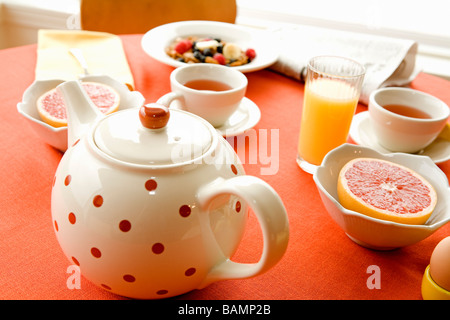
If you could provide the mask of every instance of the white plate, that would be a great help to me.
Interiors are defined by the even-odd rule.
[[[259,121],[261,117],[261,113],[260,110],[256,104],[248,98],[244,97],[237,109],[222,126],[216,128],[217,132],[224,137],[231,137],[239,135],[244,133],[248,130],[254,127]],[[178,100],[175,100],[171,103],[170,108],[177,109],[182,109],[180,104]]]
[[[252,47],[256,52],[256,58],[248,64],[240,66],[232,67],[244,73],[259,70],[267,67],[273,64],[278,58],[278,47],[275,43],[275,38],[268,32],[228,23],[208,21],[183,21],[162,25],[148,31],[143,37],[141,43],[143,49],[148,55],[161,62],[174,67],[178,67],[187,64],[176,60],[166,54],[165,50],[177,37],[200,36],[220,38],[227,42],[232,42],[236,44],[244,50]]]
[[[215,128],[222,136],[226,137],[230,137],[239,135],[252,128],[258,123],[261,117],[260,111],[257,105],[252,101],[248,98],[244,97],[239,107],[221,127]]]
[[[386,154],[391,152],[380,145],[372,129],[368,111],[358,113],[354,116],[350,130],[350,136],[353,140],[353,141],[359,145],[369,147],[380,153]],[[415,154],[429,156],[437,165],[450,159],[450,141],[439,138],[434,141],[426,148]]]

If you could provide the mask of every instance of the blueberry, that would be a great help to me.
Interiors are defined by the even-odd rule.
[[[195,51],[194,53],[194,57],[198,60],[202,62],[204,62],[205,58],[205,56],[199,51]]]
[[[223,53],[223,44],[219,44],[217,47],[216,51],[219,53]]]
[[[212,58],[213,54],[213,53],[211,49],[209,48],[205,48],[207,49],[203,50],[203,55],[206,56],[211,56]]]

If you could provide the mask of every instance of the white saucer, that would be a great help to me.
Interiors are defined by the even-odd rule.
[[[244,97],[239,107],[238,108],[223,125],[217,128],[218,133],[225,137],[230,137],[239,135],[250,129],[256,125],[259,121],[261,117],[261,113],[257,105],[252,101],[248,98]]]
[[[224,137],[230,137],[239,135],[250,129],[256,125],[259,121],[261,117],[261,113],[260,110],[256,104],[248,98],[244,97],[238,108],[222,126],[216,128],[217,132]],[[179,109],[181,108],[180,104],[178,100],[175,100],[171,103],[170,108]]]
[[[368,111],[364,111],[355,115],[352,122],[349,134],[353,141],[359,145],[370,147],[376,151],[384,154],[393,152],[386,149],[379,144],[372,129]],[[450,142],[444,139],[438,138],[431,143],[428,147],[416,153],[416,154],[430,157],[437,165],[450,159]]]

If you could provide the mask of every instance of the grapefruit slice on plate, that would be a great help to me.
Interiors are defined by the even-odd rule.
[[[437,195],[432,185],[416,172],[406,167],[389,161],[371,158],[356,158],[344,165],[339,174],[337,189],[340,203],[346,208],[375,218],[407,224],[424,224],[430,216],[437,202]]]
[[[37,109],[42,120],[53,127],[60,127],[67,126],[67,118],[66,109],[62,95],[55,89],[46,92],[37,99]],[[118,110],[120,99],[118,92],[111,87],[105,84],[94,82],[82,82],[82,86],[92,101],[104,115],[109,114]]]

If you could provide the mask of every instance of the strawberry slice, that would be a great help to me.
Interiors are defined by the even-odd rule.
[[[178,52],[176,53],[182,54],[191,49],[192,45],[192,43],[190,40],[186,39],[184,40],[182,40],[176,44],[174,49]]]
[[[254,49],[250,48],[246,50],[245,55],[250,59],[248,60],[253,60],[256,56],[256,51]]]
[[[213,57],[219,64],[224,65],[226,64],[226,60],[223,54],[219,53],[215,53]]]

